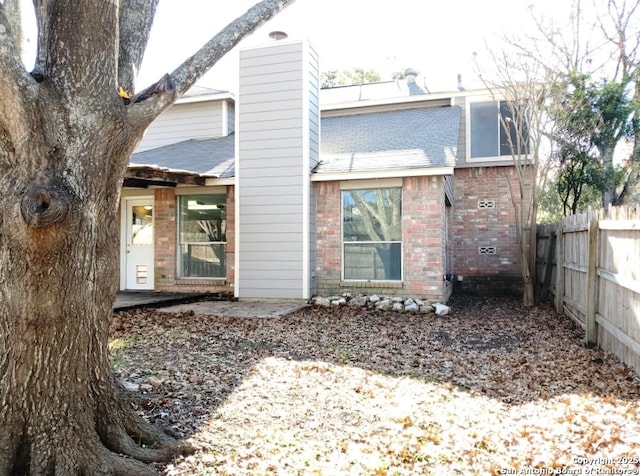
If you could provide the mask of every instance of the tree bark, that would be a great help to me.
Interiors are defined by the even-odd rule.
[[[84,111],[84,106],[70,105],[51,90],[55,87],[42,84],[30,122],[41,125],[24,141],[3,147],[0,171],[6,179],[1,181],[0,252],[0,413],[0,475],[35,474],[153,474],[152,470],[135,460],[150,461],[171,456],[171,451],[146,450],[134,443],[132,436],[141,437],[149,443],[169,443],[170,439],[151,429],[121,399],[121,390],[114,379],[108,360],[108,334],[118,275],[118,192],[129,156],[142,131],[135,133],[125,126],[125,105],[94,110],[90,122],[74,108]],[[124,459],[120,454],[130,455],[136,459]],[[60,117],[65,119],[65,127],[60,127]]]
[[[200,54],[174,77],[166,76],[151,89],[152,93],[125,104],[117,93],[118,81],[129,82],[142,57],[151,21],[132,14],[123,17],[117,3],[68,0],[37,0],[39,35],[36,68],[30,75],[23,67],[5,4],[0,2],[0,177],[0,294],[0,476],[28,475],[155,475],[155,469],[143,463],[165,460],[186,449],[136,415],[110,368],[108,357],[108,333],[118,280],[119,206],[120,191],[130,156],[148,124],[208,70],[232,45],[294,0],[265,0],[233,23],[232,41],[219,45],[214,54]],[[122,1],[121,6],[131,9],[143,4],[150,16],[158,3],[154,0]],[[133,34],[137,24],[143,27],[142,35]]]

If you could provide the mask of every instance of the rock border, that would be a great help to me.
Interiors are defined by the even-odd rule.
[[[396,296],[381,296],[377,294],[365,295],[367,294],[353,294],[346,292],[339,296],[315,296],[310,300],[310,304],[321,307],[342,306],[355,306],[368,308],[372,308],[384,311],[409,312],[427,314],[445,315],[451,312],[451,307],[441,303],[427,301],[417,298],[404,298]]]

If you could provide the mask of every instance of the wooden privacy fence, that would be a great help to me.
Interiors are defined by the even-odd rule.
[[[570,317],[585,330],[585,342],[589,345],[599,345],[603,350],[613,353],[640,373],[640,207],[612,207],[608,209],[569,216],[556,225],[539,226],[537,237],[537,278],[542,299],[553,293],[556,310]]]

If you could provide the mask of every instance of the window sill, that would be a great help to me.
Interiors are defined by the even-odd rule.
[[[498,156],[478,157],[467,157],[466,160],[469,163],[495,162],[513,162],[513,157],[510,155],[506,155],[502,156]]]
[[[359,288],[371,288],[390,289],[388,288],[398,289],[403,288],[403,281],[365,281],[355,280],[351,281],[347,280],[340,281],[340,287]]]
[[[220,286],[226,285],[227,281],[225,278],[207,278],[201,277],[203,278],[178,278],[175,284],[180,285],[204,284],[211,285],[222,285]]]

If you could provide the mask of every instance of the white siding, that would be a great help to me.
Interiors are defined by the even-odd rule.
[[[238,159],[236,169],[236,257],[236,295],[241,298],[287,298],[308,299],[315,288],[315,244],[315,231],[310,214],[312,204],[310,170],[317,162],[319,124],[317,55],[306,42],[280,42],[265,47],[240,51],[240,73],[236,128]]]
[[[172,144],[191,139],[223,137],[234,130],[233,116],[234,112],[233,104],[223,100],[196,102],[172,105],[157,118],[152,123],[145,132],[145,136],[139,144],[135,152],[139,152]],[[227,106],[223,108],[223,102],[227,102]]]

